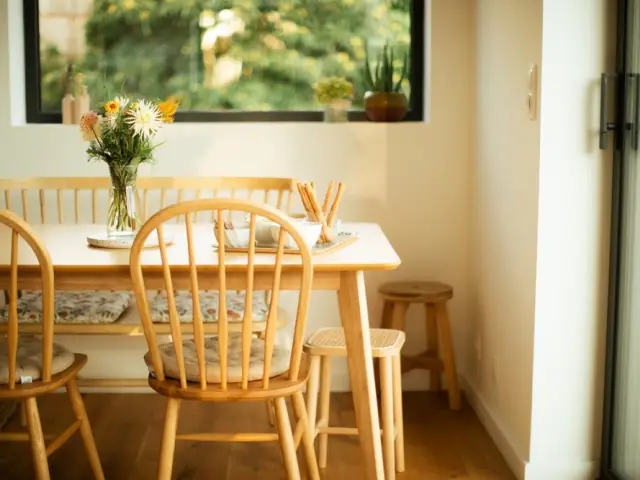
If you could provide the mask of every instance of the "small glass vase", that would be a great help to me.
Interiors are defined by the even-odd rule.
[[[134,237],[142,223],[142,210],[136,184],[138,170],[138,166],[125,166],[113,165],[109,167],[111,180],[111,184],[108,209],[107,214],[107,232],[108,236],[113,238]]]
[[[340,100],[335,100],[325,106],[324,117],[324,122],[329,123],[341,123],[348,122],[348,113],[351,106],[351,101],[347,99],[338,99]]]

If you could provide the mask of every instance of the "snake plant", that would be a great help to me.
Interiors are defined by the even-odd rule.
[[[373,92],[396,93],[401,93],[402,83],[407,76],[409,67],[408,52],[405,51],[402,58],[401,73],[399,80],[394,83],[394,76],[396,72],[396,60],[393,47],[388,42],[377,56],[375,66],[371,65],[368,48],[365,49],[365,57],[364,76],[369,90]]]

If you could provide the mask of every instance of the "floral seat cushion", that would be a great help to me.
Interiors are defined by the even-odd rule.
[[[199,291],[201,313],[204,322],[216,322],[218,318],[219,291]],[[226,297],[228,322],[239,322],[243,321],[246,292],[227,291]],[[189,323],[193,321],[193,302],[191,291],[175,291],[176,309],[182,323]],[[169,323],[169,311],[166,292],[161,292],[154,297],[150,304],[152,323]],[[267,320],[268,308],[264,291],[255,291],[252,297],[252,314],[254,322],[263,322]]]
[[[54,322],[60,324],[107,324],[114,323],[128,307],[131,300],[131,293],[127,291],[56,291],[54,302]],[[19,323],[40,323],[42,319],[42,294],[38,291],[24,291],[18,301],[17,309]],[[6,323],[8,317],[8,311],[5,307],[0,318]]]
[[[242,381],[242,353],[241,334],[230,334],[228,343],[227,368],[227,380],[234,383]],[[221,383],[219,345],[217,337],[205,338],[205,358],[208,383]],[[263,378],[265,342],[257,338],[252,338],[248,376],[249,381],[261,380]],[[193,382],[200,382],[196,348],[193,340],[184,340],[183,345],[183,354],[185,365],[185,374],[188,381]],[[169,378],[180,379],[180,375],[175,350],[173,343],[166,343],[158,346],[162,360],[165,376]],[[288,370],[290,359],[290,350],[284,347],[275,344],[269,374],[270,378],[280,375]],[[144,357],[149,370],[153,375],[153,369],[149,352]]]
[[[16,363],[16,383],[24,383],[39,380],[42,375],[42,340],[31,337],[20,337],[18,344]],[[57,374],[72,366],[75,360],[75,355],[64,347],[54,343],[53,345],[52,368],[52,375]],[[0,384],[7,384],[9,380],[9,371],[8,348],[6,342],[0,342]]]

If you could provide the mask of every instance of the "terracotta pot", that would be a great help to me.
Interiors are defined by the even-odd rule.
[[[405,95],[401,93],[374,92],[367,92],[364,98],[365,102],[365,111],[370,121],[377,122],[399,122],[405,117],[408,111],[408,101]]]

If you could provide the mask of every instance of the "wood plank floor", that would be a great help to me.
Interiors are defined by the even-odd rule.
[[[468,406],[463,411],[455,413],[447,410],[446,397],[428,393],[406,393],[404,398],[407,472],[398,476],[398,480],[491,479],[510,480],[514,478],[492,441]],[[143,395],[89,394],[84,398],[107,479],[120,480],[143,480],[155,478],[165,400],[156,394]],[[285,479],[277,444],[211,444],[188,442],[177,442],[173,479],[183,480],[212,479],[259,480]],[[207,404],[182,402],[179,431],[271,431],[264,404]],[[360,453],[356,439],[330,436],[328,468],[323,472],[323,479],[340,480],[356,480],[361,478]],[[52,480],[92,479],[80,438],[76,436],[50,458]],[[1,443],[0,448],[0,478],[22,480],[33,478],[28,443]],[[51,395],[38,400],[45,433],[61,432],[71,422],[72,414],[65,395]],[[347,426],[355,423],[351,397],[345,393],[332,396],[331,422]],[[4,431],[19,430],[18,418],[13,418]]]

